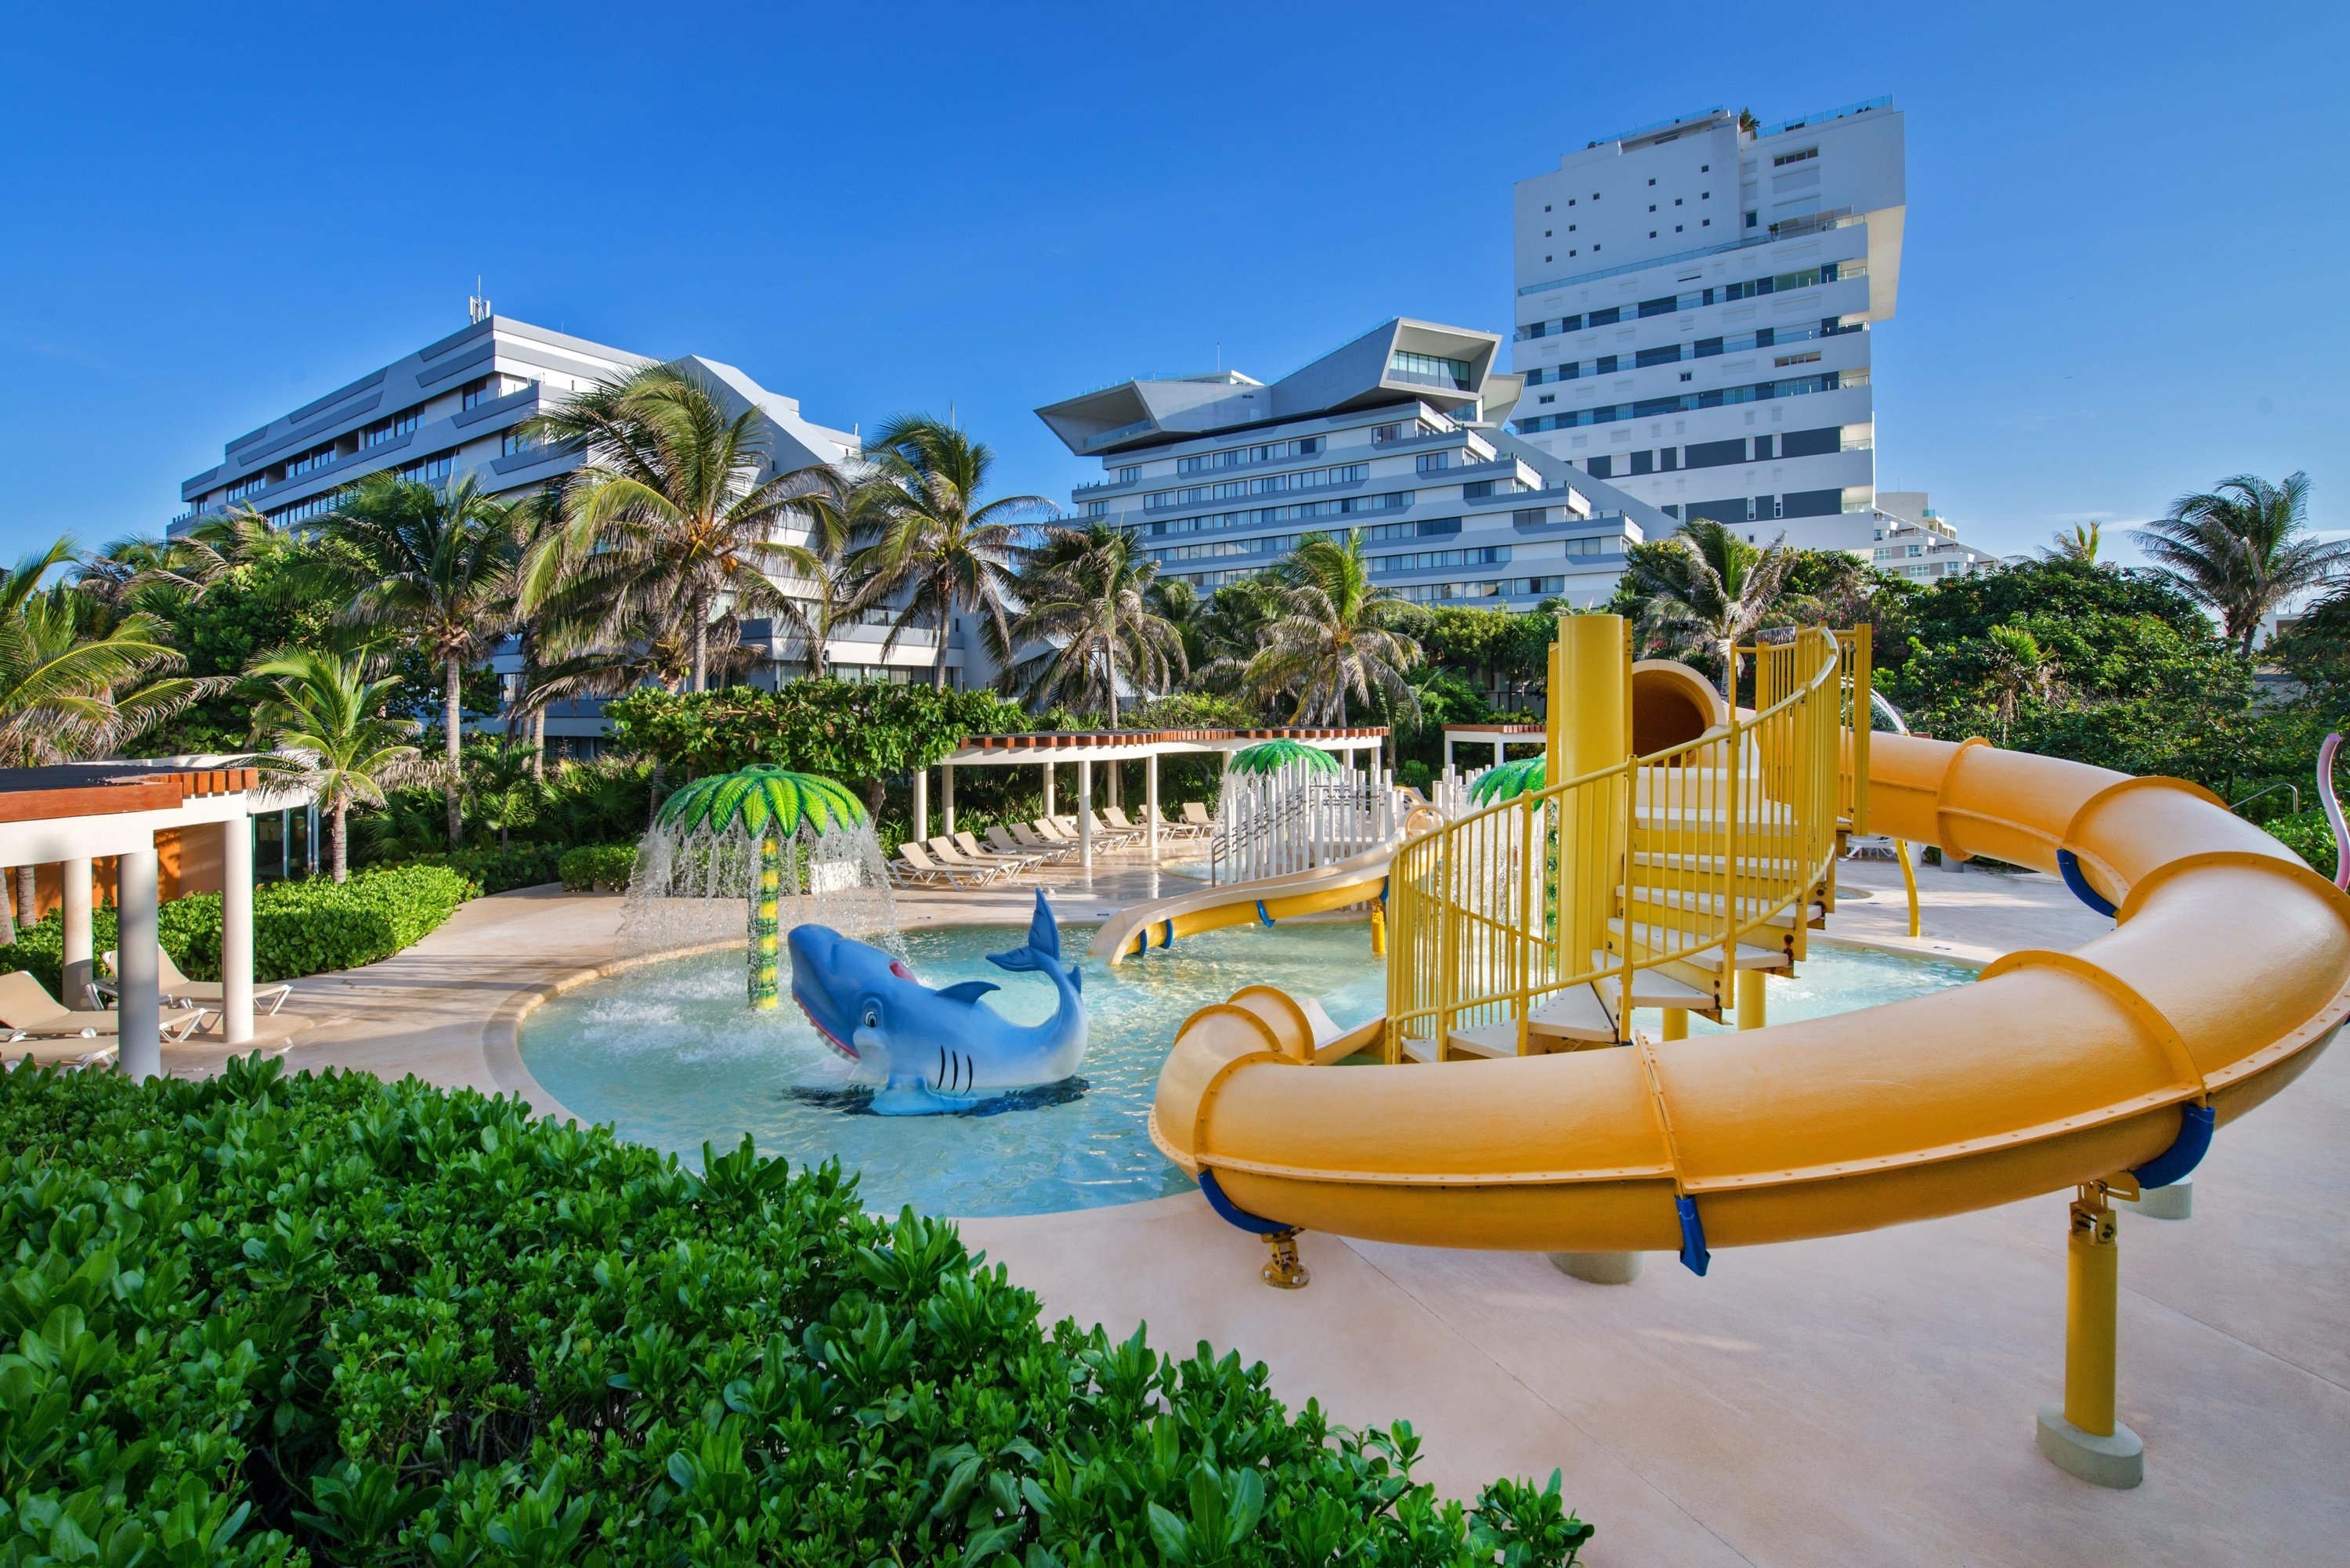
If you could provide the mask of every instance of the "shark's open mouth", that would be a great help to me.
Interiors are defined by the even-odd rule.
[[[795,991],[792,993],[795,1003],[798,1005],[810,1024],[829,1047],[849,1061],[858,1062],[862,1059],[853,1046],[827,1030]]]

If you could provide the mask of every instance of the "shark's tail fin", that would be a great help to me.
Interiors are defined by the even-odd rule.
[[[1035,905],[1026,943],[1003,953],[989,955],[989,961],[1014,972],[1046,971],[1061,964],[1061,947],[1057,923],[1041,888],[1035,893]],[[1064,969],[1073,986],[1081,987],[1081,971],[1074,965]]]

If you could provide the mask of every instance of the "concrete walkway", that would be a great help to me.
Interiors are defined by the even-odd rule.
[[[1602,1568],[1731,1564],[2350,1564],[2350,1232],[2339,1221],[2350,1202],[2350,1053],[2336,1051],[2219,1141],[2195,1179],[2195,1219],[2123,1218],[2120,1414],[2147,1440],[2147,1484],[2118,1494],[2077,1482],[2042,1460],[2033,1443],[2035,1407],[2061,1397],[2065,1196],[1859,1236],[1720,1252],[1702,1281],[1661,1254],[1627,1287],[1569,1280],[1537,1255],[1455,1252],[1305,1237],[1309,1288],[1278,1293],[1257,1282],[1262,1245],[1219,1222],[1194,1196],[1078,1213],[965,1221],[966,1236],[1044,1298],[1047,1314],[1105,1323],[1120,1336],[1144,1320],[1159,1348],[1183,1352],[1201,1339],[1266,1362],[1285,1397],[1315,1397],[1346,1422],[1409,1420],[1427,1441],[1421,1476],[1464,1498],[1492,1475],[1565,1473],[1565,1497],[1599,1528],[1586,1561]],[[411,952],[351,974],[303,982],[296,1004],[320,1021],[288,1054],[292,1065],[339,1064],[544,1097],[490,1044],[532,998],[616,958],[617,899],[538,890],[477,901]],[[2050,877],[1921,870],[1927,934],[1911,943],[1898,867],[1848,862],[1833,935],[1980,962],[2017,946],[2071,948],[2108,928]],[[1155,894],[1148,867],[1106,862],[1090,886],[1056,876],[1055,906],[1073,921]],[[1032,895],[1016,886],[973,894],[910,894],[907,920],[1025,919]]]

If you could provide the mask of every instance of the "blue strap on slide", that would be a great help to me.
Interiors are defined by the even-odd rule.
[[[1170,949],[1175,939],[1171,918],[1164,922],[1161,950]]]
[[[1694,1273],[1701,1277],[1706,1274],[1710,1261],[1703,1229],[1695,1199],[1685,1195],[1677,1197],[1676,1202],[1683,1241],[1679,1254],[1679,1261]]]
[[[2142,1189],[2154,1189],[2174,1184],[2189,1175],[2209,1150],[2215,1127],[2215,1110],[2208,1105],[2182,1105],[2180,1131],[2171,1146],[2151,1161],[2132,1170]]]
[[[1262,924],[1266,927],[1273,927],[1275,922],[1266,910],[1265,903],[1262,898],[1255,902],[1256,912]]]
[[[2065,885],[2084,904],[2101,916],[2113,919],[2117,913],[2116,907],[2099,895],[2085,878],[2079,867],[2077,858],[2071,850],[2060,848],[2057,854],[2058,869]]]
[[[1199,1185],[1216,1214],[1232,1225],[1256,1235],[1273,1235],[1293,1231],[1293,1227],[1249,1213],[1234,1205],[1222,1191],[1211,1169],[1202,1168],[1199,1177]]]

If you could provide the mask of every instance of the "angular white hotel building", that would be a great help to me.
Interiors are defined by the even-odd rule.
[[[323,395],[226,443],[223,462],[182,483],[184,511],[170,521],[168,533],[182,534],[206,514],[249,504],[280,526],[297,525],[329,511],[338,492],[357,479],[382,470],[436,483],[472,475],[489,493],[516,497],[538,490],[579,465],[578,448],[537,444],[523,433],[528,421],[591,384],[653,362],[655,358],[486,313],[462,329]],[[764,450],[756,479],[806,466],[851,464],[862,454],[858,436],[806,419],[796,399],[770,391],[733,366],[691,355],[671,361],[702,376],[731,416],[755,408]],[[858,624],[836,628],[827,649],[831,667],[849,680],[928,680],[937,656],[937,634],[910,629],[885,654],[888,612],[876,610]],[[743,638],[758,650],[747,678],[760,686],[790,680],[801,670],[805,650],[770,621],[751,620]],[[606,731],[599,700],[588,700],[550,710],[548,736],[579,753],[595,751]],[[963,683],[966,649],[950,633],[947,658],[951,685]],[[504,674],[519,669],[518,658],[504,652],[491,661]]]
[[[1525,381],[1513,424],[1530,443],[1675,518],[1714,516],[1765,545],[1783,533],[1790,545],[1866,550],[1900,524],[1877,515],[1870,333],[1896,311],[1906,205],[1903,117],[1888,97],[1771,126],[1719,108],[1592,143],[1514,188],[1515,367]]]
[[[1040,408],[1037,413],[1075,454],[1101,460],[1106,476],[1072,492],[1076,511],[1134,532],[1167,576],[1208,590],[1264,569],[1311,533],[1362,532],[1375,580],[1416,601],[1528,608],[1555,595],[1584,607],[1611,595],[1628,545],[1672,526],[1662,513],[1509,433],[1504,424],[1519,397],[1520,379],[1497,369],[1502,340],[1494,334],[1398,317],[1268,384],[1238,372],[1127,380]]]

